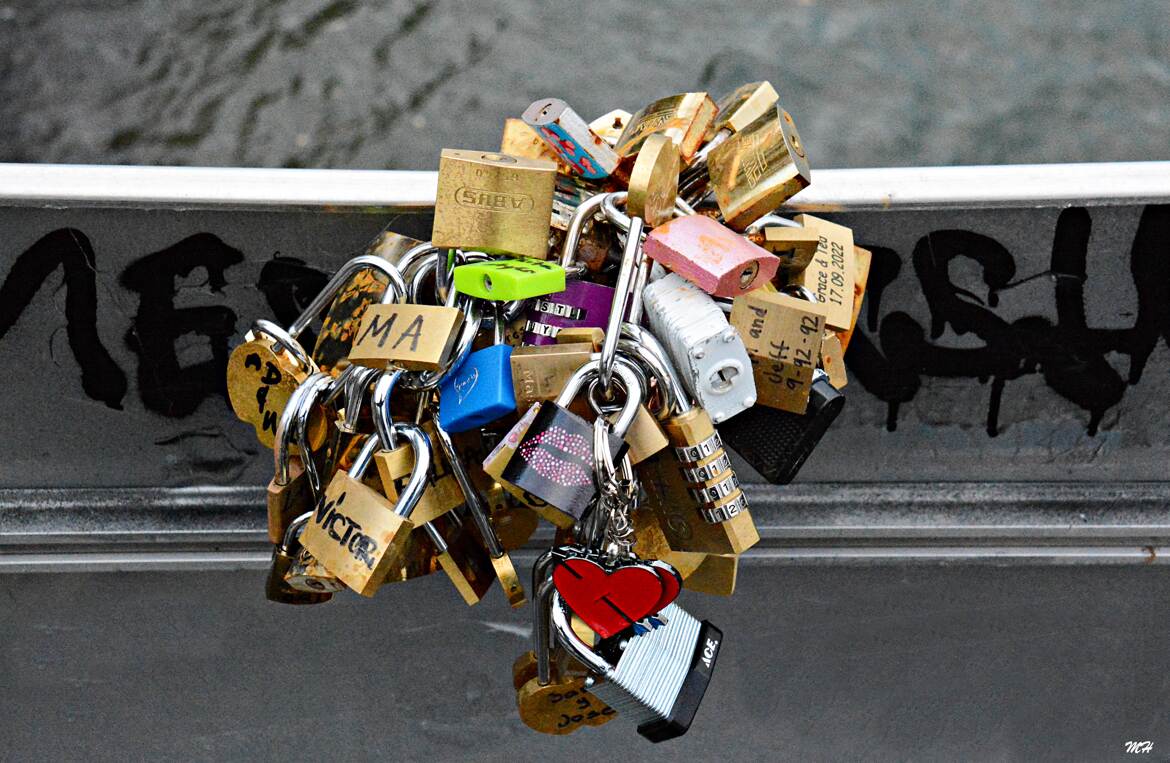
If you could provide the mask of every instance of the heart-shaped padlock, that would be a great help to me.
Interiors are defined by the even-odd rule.
[[[582,556],[571,556],[560,561],[553,570],[553,584],[568,608],[604,639],[612,636],[657,613],[677,596],[682,583],[675,571],[663,562],[661,568],[633,560],[604,564],[593,558]]]

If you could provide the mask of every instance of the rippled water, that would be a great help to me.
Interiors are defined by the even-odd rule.
[[[1106,3],[934,0],[894,3],[853,0],[739,3],[654,2],[393,2],[247,0],[0,2],[0,160],[166,164],[432,168],[440,147],[495,147],[502,121],[544,94],[562,95],[589,119],[616,106],[633,110],[655,97],[691,88],[721,92],[746,79],[771,78],[797,121],[814,167],[1170,158],[1170,1]]]

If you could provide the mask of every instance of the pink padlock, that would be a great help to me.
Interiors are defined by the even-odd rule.
[[[711,295],[722,297],[734,297],[758,287],[772,279],[780,264],[780,259],[736,232],[703,215],[684,215],[673,219],[653,229],[648,235],[643,249],[647,256],[687,279]]]

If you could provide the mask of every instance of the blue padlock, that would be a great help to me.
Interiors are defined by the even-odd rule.
[[[510,359],[513,347],[503,343],[504,322],[500,310],[496,309],[494,323],[495,344],[471,353],[459,367],[449,373],[440,386],[439,407],[439,425],[451,434],[467,431],[486,425],[516,410],[516,404]]]

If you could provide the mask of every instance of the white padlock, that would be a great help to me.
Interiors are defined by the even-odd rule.
[[[653,332],[663,342],[687,389],[701,407],[705,408],[713,421],[719,423],[753,406],[757,395],[750,360],[741,337],[712,297],[678,274],[672,273],[647,285],[643,292],[645,313],[649,318]]]

